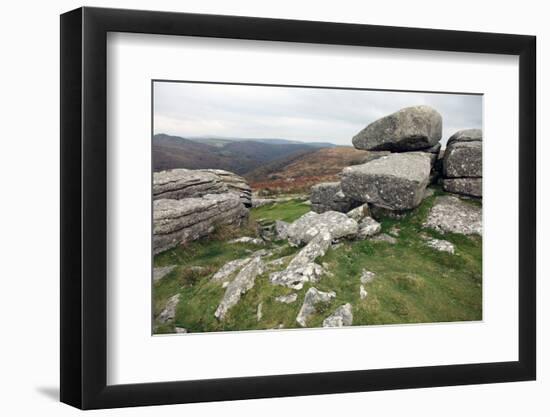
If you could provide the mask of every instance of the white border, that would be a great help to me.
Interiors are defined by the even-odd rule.
[[[108,34],[108,384],[152,382],[247,376],[517,360],[518,356],[518,203],[518,59],[512,56],[399,50],[286,43],[127,34]],[[236,332],[153,338],[150,333],[151,290],[150,226],[151,216],[150,185],[151,79],[175,79],[274,84],[352,87],[408,90],[482,92],[484,96],[484,295],[483,322],[422,325],[355,327],[342,329],[259,332]]]

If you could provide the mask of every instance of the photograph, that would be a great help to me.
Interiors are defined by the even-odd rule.
[[[482,321],[482,151],[483,95],[470,93],[394,91],[329,87],[264,85],[154,80],[152,84],[152,215],[153,289],[152,334],[291,329],[476,321]]]

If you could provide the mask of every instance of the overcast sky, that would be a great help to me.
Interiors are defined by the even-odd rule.
[[[351,138],[368,124],[379,118],[394,112],[404,107],[423,104],[433,106],[443,117],[443,145],[451,134],[463,128],[482,128],[482,97],[471,95],[342,90],[255,86],[154,82],[154,132],[187,137],[205,136],[251,138],[282,138],[310,142],[324,141],[342,145],[351,145]]]

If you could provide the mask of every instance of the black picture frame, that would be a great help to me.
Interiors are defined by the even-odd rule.
[[[84,7],[61,15],[61,216],[61,401],[82,409],[90,409],[336,393],[534,380],[536,376],[536,39],[532,36],[288,20]],[[264,376],[107,386],[107,284],[107,180],[106,41],[108,32],[121,32],[277,41],[514,55],[519,56],[519,294],[519,361],[488,363]]]

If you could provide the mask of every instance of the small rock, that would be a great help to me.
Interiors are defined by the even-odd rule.
[[[222,266],[212,277],[211,280],[213,282],[220,282],[224,284],[230,280],[231,275],[251,261],[252,257],[247,258],[239,259],[231,261]]]
[[[247,244],[262,245],[266,243],[262,240],[262,239],[244,236],[244,237],[237,238],[229,241],[228,243],[234,244],[237,243]]]
[[[187,329],[185,328],[179,327],[175,327],[175,333],[180,334],[184,334],[188,333]]]
[[[169,266],[154,268],[153,271],[153,280],[155,283],[159,281],[173,271],[176,267],[176,265],[173,265]]]
[[[363,284],[367,284],[371,282],[375,279],[376,274],[373,272],[363,269],[360,279],[360,282]]]
[[[260,322],[263,316],[262,311],[263,307],[263,303],[261,302],[260,302],[257,307],[257,321]]]
[[[388,232],[391,236],[395,237],[399,237],[401,229],[397,226],[393,226]]]
[[[328,211],[321,214],[310,212],[305,214],[289,226],[287,230],[289,243],[295,246],[307,243],[315,237],[321,231],[327,231],[330,235],[332,239],[338,239],[346,237],[352,237],[356,235],[358,230],[358,223],[354,220],[350,218],[345,214],[334,211]]]
[[[368,294],[368,293],[363,285],[360,285],[360,299],[362,300],[366,298]]]
[[[169,298],[164,309],[159,315],[157,319],[158,323],[163,324],[173,321],[175,317],[176,313],[176,309],[180,299],[180,295],[179,293]]]
[[[362,239],[373,236],[381,232],[381,225],[377,221],[370,217],[365,217],[359,224],[359,229],[357,234],[357,238]]]
[[[347,304],[340,306],[333,314],[326,318],[323,322],[323,327],[336,327],[351,326],[353,321],[352,306],[348,302]]]
[[[426,242],[427,246],[439,251],[448,253],[453,254],[455,253],[455,248],[453,244],[452,243],[445,240],[433,239],[431,239]]]
[[[287,295],[279,296],[275,298],[276,301],[281,303],[288,304],[294,303],[297,299],[297,294],[295,293],[294,293]]]
[[[321,302],[328,303],[337,295],[333,292],[324,292],[320,291],[313,287],[311,287],[306,293],[303,304],[300,310],[296,319],[297,323],[302,327],[306,327],[307,321],[316,311],[315,305]]]
[[[387,234],[384,233],[370,238],[371,241],[376,242],[383,242],[391,244],[395,244],[397,243],[397,239]]]

